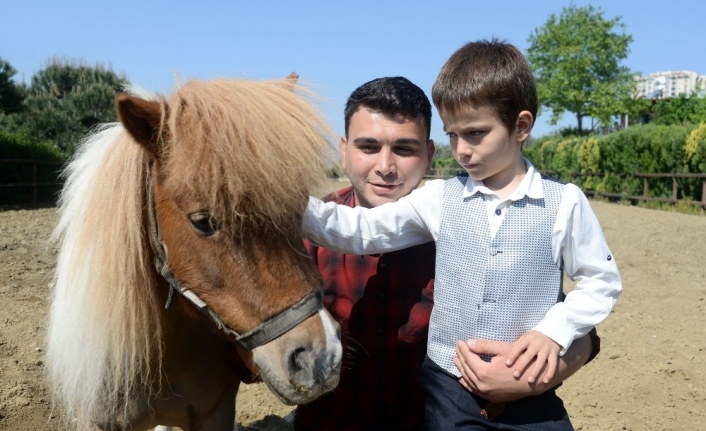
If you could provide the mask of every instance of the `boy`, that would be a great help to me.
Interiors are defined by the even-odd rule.
[[[577,187],[541,176],[521,154],[522,145],[529,135],[537,112],[537,98],[532,73],[522,54],[511,45],[494,40],[469,43],[455,52],[443,67],[433,87],[432,96],[448,133],[453,156],[468,172],[446,181],[433,181],[395,202],[370,209],[350,208],[311,199],[302,227],[313,242],[344,252],[366,254],[395,250],[435,240],[437,248],[434,304],[430,322],[427,355],[422,370],[421,383],[427,393],[426,429],[518,429],[573,430],[561,401],[552,390],[535,397],[527,397],[490,410],[485,400],[466,391],[457,381],[463,375],[454,364],[456,342],[468,339],[488,339],[515,343],[507,359],[517,378],[526,372],[528,382],[547,381],[554,373],[559,355],[609,314],[622,288],[619,274],[598,222],[585,197]],[[562,303],[562,270],[579,283]]]

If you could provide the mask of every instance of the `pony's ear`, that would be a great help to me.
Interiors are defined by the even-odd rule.
[[[299,78],[299,76],[296,72],[292,72],[285,78],[285,82],[293,91]]]
[[[116,110],[119,120],[131,136],[149,152],[152,157],[158,154],[160,126],[162,118],[162,108],[160,103],[155,101],[150,101],[124,94],[119,94],[116,99]]]

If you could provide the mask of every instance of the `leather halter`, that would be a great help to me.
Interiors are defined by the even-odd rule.
[[[236,343],[248,351],[263,345],[279,337],[309,317],[322,308],[322,287],[320,286],[287,309],[241,335],[227,326],[220,318],[197,294],[179,281],[167,264],[167,255],[160,237],[158,222],[155,211],[151,169],[152,163],[148,164],[146,176],[146,192],[149,238],[151,247],[155,255],[155,265],[157,272],[171,285],[165,309],[169,308],[174,290],[178,292],[204,314],[222,331],[227,335],[234,337]]]

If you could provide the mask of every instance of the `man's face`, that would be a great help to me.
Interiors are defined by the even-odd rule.
[[[434,150],[434,142],[427,139],[426,127],[421,116],[411,121],[401,116],[391,118],[362,106],[351,117],[347,136],[340,139],[340,150],[342,159],[341,164],[354,187],[357,204],[369,208],[378,206],[398,199],[408,194],[418,186],[430,168]]]

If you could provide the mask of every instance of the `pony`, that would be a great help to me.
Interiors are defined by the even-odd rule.
[[[330,129],[315,106],[312,93],[300,88],[293,73],[286,79],[260,81],[241,79],[188,80],[166,96],[122,94],[115,99],[119,122],[101,126],[85,138],[64,172],[66,180],[59,198],[59,220],[53,234],[58,250],[49,317],[46,365],[50,386],[67,419],[76,421],[79,430],[146,430],[159,425],[180,427],[183,431],[233,430],[238,385],[253,371],[284,404],[303,404],[334,388],[338,383],[342,353],[338,325],[321,305],[321,278],[303,245],[300,226],[309,195],[330,168],[333,155]]]

